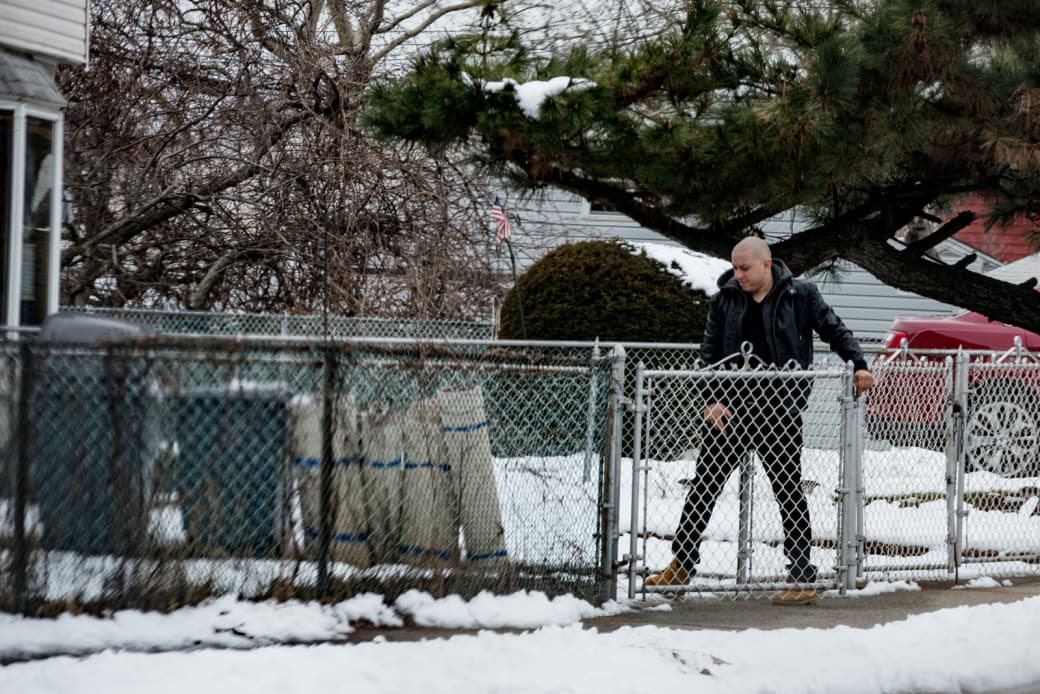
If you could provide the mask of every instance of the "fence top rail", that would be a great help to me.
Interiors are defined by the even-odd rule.
[[[286,335],[281,334],[239,333],[174,332],[161,330],[147,339],[160,339],[164,344],[225,345],[244,345],[311,348],[316,345],[329,345],[341,348],[350,345],[437,345],[462,347],[473,346],[560,349],[600,349],[605,353],[616,347],[621,347],[628,351],[676,351],[699,352],[700,343],[581,340],[503,339],[488,337]],[[916,357],[965,355],[969,357],[993,357],[1004,354],[1004,350],[903,349],[890,347],[877,343],[862,343],[861,347],[864,354],[883,355],[890,360],[899,360],[901,356]],[[0,331],[0,343],[22,341],[38,332],[38,327],[16,326],[4,326]],[[232,314],[167,311],[167,315],[177,313],[245,318],[256,317],[279,317],[283,314]],[[826,343],[814,341],[813,351],[818,357],[834,354]],[[357,317],[351,320],[379,321],[404,323],[422,322],[416,319],[366,318]],[[155,313],[147,309],[120,309],[120,313]],[[93,310],[63,309],[87,313],[105,313],[104,309]],[[470,325],[484,325],[474,321],[442,321]],[[308,317],[289,314],[284,315],[292,319]],[[1023,349],[1025,355],[1033,354]],[[142,337],[135,344],[141,344]],[[124,345],[125,339],[118,342]]]
[[[593,349],[599,346],[605,353],[609,345],[604,343],[582,342],[505,340],[468,338],[385,337],[373,336],[330,337],[314,336],[240,334],[232,335],[217,335],[206,333],[164,333],[121,338],[105,341],[85,342],[34,340],[34,344],[52,346],[87,346],[110,347],[129,346],[144,347],[181,346],[197,346],[214,348],[247,346],[309,349],[326,347],[337,348],[366,347],[416,347],[433,349],[459,347],[520,348],[532,347]]]
[[[215,358],[232,361],[261,359],[279,362],[286,358],[318,360],[331,353],[333,359],[388,360],[419,360],[431,366],[445,367],[453,364],[471,369],[489,366],[534,370],[586,372],[591,368],[605,368],[617,362],[619,357],[605,350],[596,356],[590,349],[574,353],[530,353],[519,347],[508,347],[494,341],[464,340],[429,340],[374,338],[358,338],[346,340],[278,339],[249,337],[170,335],[163,334],[99,342],[29,341],[21,343],[42,356],[91,355],[110,355],[120,357],[153,357],[167,351],[177,351],[177,358],[199,359],[209,361]]]
[[[153,317],[174,316],[208,318],[232,321],[237,320],[255,320],[324,321],[350,321],[393,324],[429,323],[430,324],[487,326],[492,325],[491,321],[457,319],[427,319],[412,317],[351,316],[339,314],[330,314],[326,316],[319,314],[263,313],[241,312],[197,311],[178,309],[154,309],[135,307],[120,308],[88,306],[84,307],[70,306],[62,306],[58,309],[62,312],[138,315]]]
[[[666,379],[677,379],[695,377],[725,380],[743,380],[808,377],[815,378],[836,378],[846,376],[852,372],[844,367],[840,369],[818,370],[807,369],[789,370],[780,369],[772,370],[767,369],[735,370],[713,369],[708,368],[696,370],[644,370],[643,374],[645,378]]]
[[[634,349],[699,351],[699,343],[634,342],[620,341],[529,340],[519,339],[431,337],[371,336],[273,335],[243,333],[233,334],[218,334],[194,332],[163,332],[131,339],[123,338],[105,343],[92,343],[113,345],[120,344],[189,344],[281,346],[291,345],[308,347],[329,345],[333,346],[364,345],[425,345],[507,347],[523,348],[598,349],[605,353],[619,345],[628,351]],[[38,331],[15,328],[7,328],[12,331],[17,330],[34,333]]]

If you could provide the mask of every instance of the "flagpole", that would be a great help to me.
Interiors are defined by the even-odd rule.
[[[515,258],[509,237],[504,239],[508,249],[511,265],[515,291],[517,296],[518,310],[523,339],[527,340],[527,336],[522,301],[522,292],[518,281]]]
[[[527,334],[522,302],[522,294],[518,279],[515,257],[510,240],[511,232],[511,227],[508,216],[497,194],[491,209],[491,216],[497,225],[496,239],[499,245],[504,241],[506,243],[509,254],[514,285],[516,291],[520,322],[523,339],[527,340]]]

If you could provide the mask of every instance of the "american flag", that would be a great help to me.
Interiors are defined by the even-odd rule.
[[[505,240],[511,237],[511,224],[501,204],[500,198],[496,196],[494,203],[491,209],[491,217],[497,224],[496,240],[499,245]]]

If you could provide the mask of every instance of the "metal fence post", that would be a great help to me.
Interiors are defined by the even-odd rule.
[[[971,362],[963,349],[959,349],[953,365],[951,401],[952,417],[952,429],[947,449],[947,477],[948,535],[948,571],[956,572],[962,560],[961,554],[964,546],[964,520],[967,515],[964,505],[964,491],[966,459],[965,425],[968,413],[968,370]],[[947,357],[946,361],[949,369],[951,359]]]
[[[750,582],[751,536],[751,527],[752,523],[754,470],[752,453],[749,451],[743,455],[739,465],[739,508],[736,583],[741,584],[746,584]]]
[[[607,459],[601,467],[602,478],[600,495],[601,521],[601,585],[600,596],[603,601],[617,599],[617,561],[619,534],[618,529],[618,514],[620,499],[620,487],[619,482],[623,427],[625,356],[625,348],[619,344],[612,349],[612,366],[607,415],[608,434],[607,439]]]
[[[33,385],[33,372],[34,366],[32,349],[27,341],[23,341],[20,346],[20,379],[17,402],[15,408],[17,423],[14,454],[16,458],[14,484],[13,552],[12,563],[15,609],[17,613],[27,614],[28,604],[28,542],[26,530],[26,519],[30,448],[33,444],[34,423],[29,411],[32,405],[31,396]]]
[[[627,558],[628,564],[628,595],[629,599],[635,598],[635,589],[636,565],[639,559],[637,524],[639,512],[639,474],[641,466],[642,426],[642,419],[645,408],[643,401],[644,365],[641,360],[636,368],[634,404],[633,410],[634,415],[632,471],[631,496],[630,535],[630,546]]]
[[[586,423],[586,439],[583,475],[583,482],[588,483],[591,477],[591,472],[596,416],[597,384],[599,376],[597,364],[601,357],[601,351],[597,340],[592,353],[592,360],[590,366],[589,393]]]
[[[859,433],[856,426],[858,415],[854,393],[853,367],[850,362],[847,368],[842,397],[842,455],[841,468],[842,472],[841,487],[838,491],[842,501],[840,539],[837,559],[839,575],[838,586],[843,591],[856,588],[858,556],[857,523],[858,515],[856,493],[859,475],[858,471],[859,463],[856,453],[858,447],[855,438]]]
[[[866,406],[865,395],[856,398],[854,417],[855,428],[853,438],[856,444],[855,453],[853,460],[855,467],[854,475],[855,483],[853,502],[855,513],[855,524],[854,528],[856,548],[855,580],[864,578],[864,563],[866,538],[864,528],[865,483],[863,459],[866,442],[866,428],[864,423]]]
[[[317,591],[319,597],[327,596],[330,588],[329,581],[329,556],[333,534],[334,514],[332,498],[334,455],[333,444],[333,401],[337,362],[335,348],[327,344],[323,349],[324,357],[321,426],[321,451],[319,491],[320,519],[318,561]]]

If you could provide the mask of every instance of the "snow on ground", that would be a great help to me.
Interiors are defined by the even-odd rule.
[[[463,629],[494,628],[534,628],[542,626],[572,624],[588,618],[615,614],[630,609],[612,601],[598,608],[567,594],[551,599],[541,592],[523,592],[501,596],[482,593],[467,601],[453,595],[438,599],[414,589],[401,595],[392,605],[385,604],[383,595],[367,593],[333,605],[310,602],[246,602],[231,595],[206,601],[201,605],[181,608],[168,614],[123,609],[106,618],[65,613],[54,619],[38,619],[0,614],[0,660],[28,659],[57,654],[87,654],[109,649],[142,651],[177,650],[207,647],[242,649],[272,644],[341,641],[354,632],[358,621],[378,627],[401,627],[408,623],[425,627]]]
[[[606,611],[531,593],[500,597],[482,596],[471,601],[435,600],[414,593],[390,609],[376,596],[363,596],[339,605],[246,603],[228,597],[163,616],[121,611],[108,619],[67,615],[55,620],[0,617],[0,653],[44,653],[63,646],[70,652],[95,653],[84,657],[64,656],[10,664],[0,668],[0,691],[22,694],[218,693],[285,694],[321,691],[379,694],[421,690],[424,694],[470,692],[659,692],[668,691],[785,693],[978,692],[1040,683],[1040,644],[1035,627],[1040,621],[1040,596],[1013,603],[946,609],[867,629],[850,628],[723,631],[682,631],[651,626],[625,627],[604,634],[577,621]],[[487,631],[447,638],[393,642],[380,638],[359,644],[261,645],[307,638],[343,639],[357,618],[385,624],[397,622],[401,613],[447,626],[547,625],[525,633],[504,634]],[[161,653],[147,651],[167,648],[192,649]]]
[[[672,687],[701,692],[973,692],[1040,683],[1040,597],[1014,603],[949,609],[869,629],[847,628],[763,631],[680,631],[645,625],[601,634],[581,621],[625,610],[668,610],[668,602],[610,602],[598,608],[568,595],[551,599],[538,592],[439,599],[412,590],[388,605],[380,594],[363,594],[339,604],[248,602],[229,595],[165,615],[128,610],[102,618],[69,614],[50,620],[0,615],[0,684],[0,691],[21,694],[203,693],[386,692],[658,692]],[[582,456],[495,460],[495,470],[509,553],[553,562],[591,559],[596,492],[594,479],[585,481]],[[907,567],[906,577],[934,577],[912,566],[946,566],[945,465],[940,454],[918,449],[866,450],[863,466],[869,501],[864,510],[864,531],[873,541],[923,545],[922,556],[868,555],[867,561]],[[1040,525],[1032,495],[1040,480],[969,473],[969,487],[1007,494],[1023,503],[1013,512],[968,507],[967,536],[973,546],[1036,548]],[[222,577],[218,589],[246,594],[295,569],[297,581],[314,583],[313,566],[273,561],[186,561],[186,572],[198,581]],[[112,557],[85,558],[52,551],[44,575],[49,598],[100,592],[119,563]],[[693,461],[649,461],[649,530],[670,533]],[[809,493],[816,535],[826,540],[836,533],[838,460],[833,450],[806,449],[805,476],[818,484]],[[725,490],[709,530],[701,568],[708,583],[735,567],[736,475]],[[753,492],[756,567],[782,567],[775,502],[759,471]],[[392,628],[405,624],[448,628],[483,629],[479,633],[415,642],[346,643],[360,623]],[[995,588],[1010,583],[1001,577],[1036,566],[1010,562],[965,564],[958,569],[967,589]],[[646,537],[647,564],[662,566],[671,558],[667,539]],[[848,594],[854,596],[918,588],[913,582],[890,580]],[[630,503],[621,503],[622,554],[629,551]],[[834,564],[834,550],[819,545],[812,557],[825,570]],[[622,474],[622,499],[629,500],[631,474]],[[525,628],[527,633],[503,635],[486,629]],[[529,514],[531,499],[538,499],[544,513]],[[618,596],[627,596],[628,582],[621,576]],[[867,575],[899,578],[892,569]],[[354,570],[337,564],[335,572]]]

